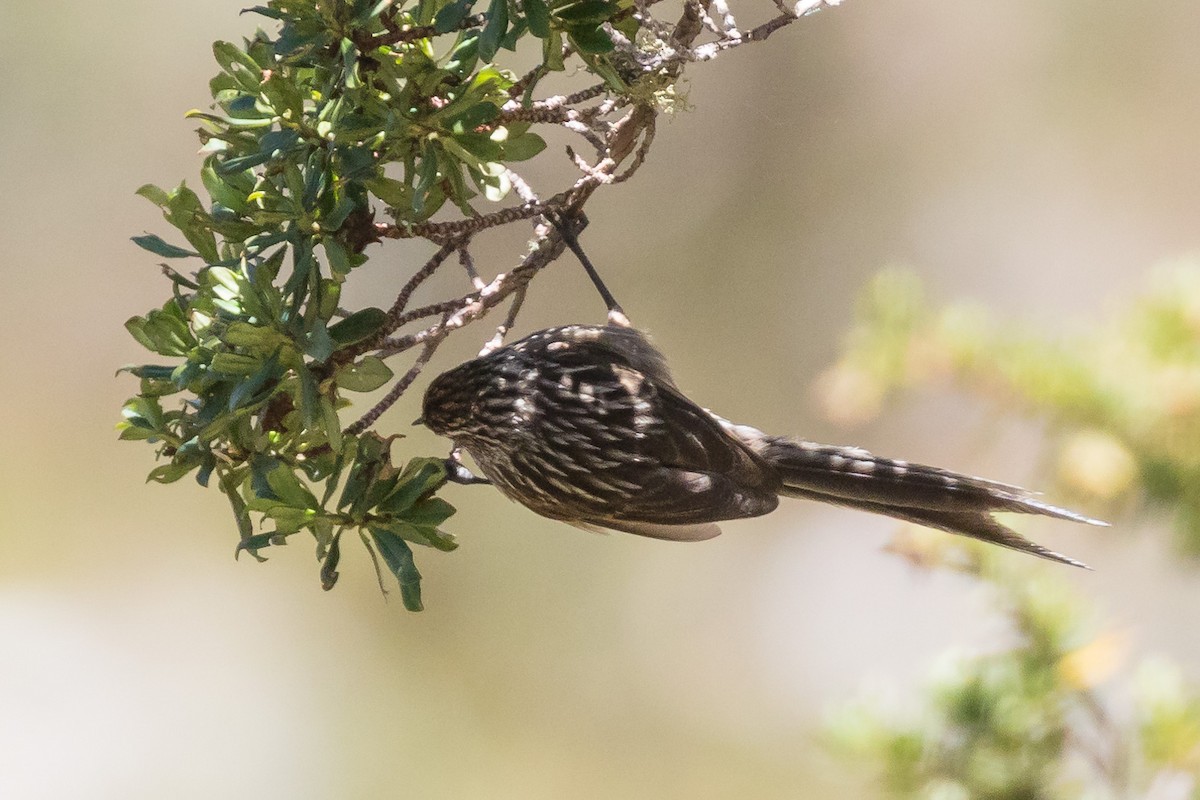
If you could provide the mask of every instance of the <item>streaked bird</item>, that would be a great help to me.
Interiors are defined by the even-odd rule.
[[[993,518],[994,511],[1035,514],[1094,525],[1107,524],[1045,502],[1026,489],[923,465],[878,457],[860,448],[830,446],[771,434],[731,422],[695,404],[677,388],[663,356],[641,332],[630,326],[607,291],[610,324],[551,327],[457,366],[434,379],[423,398],[423,423],[471,455],[483,475],[504,494],[539,514],[586,528],[610,529],[668,540],[704,540],[720,534],[719,521],[760,516],[777,508],[780,496],[815,500],[876,513],[959,534],[1075,566],[1086,565],[1034,543]]]

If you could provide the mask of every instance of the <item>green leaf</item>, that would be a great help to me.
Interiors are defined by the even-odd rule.
[[[360,85],[357,68],[358,64],[358,51],[351,39],[342,38],[339,49],[343,64],[343,78],[347,89],[357,89]]]
[[[285,12],[264,6],[253,6],[244,9],[239,13],[254,13],[266,17],[274,19],[281,19],[285,17]]]
[[[323,363],[332,355],[335,345],[329,334],[325,324],[322,320],[318,319],[313,322],[306,340],[305,354],[318,363]]]
[[[337,280],[324,278],[319,281],[319,287],[315,298],[318,317],[328,325],[328,321],[337,311],[341,293],[341,285]]]
[[[224,267],[213,267],[202,272],[204,283],[213,289],[215,294],[223,299],[231,300],[239,297],[243,292],[243,279],[240,273]]]
[[[320,570],[320,577],[323,590],[328,591],[332,589],[337,582],[339,574],[337,569],[340,559],[340,541],[341,531],[339,530],[332,538]]]
[[[276,468],[267,473],[266,480],[272,491],[281,501],[292,508],[314,510],[318,508],[317,499],[286,464],[280,463]]]
[[[546,148],[546,142],[539,135],[530,132],[504,142],[503,147],[504,159],[510,161],[522,161],[534,157]]]
[[[261,152],[239,157],[220,160],[216,168],[217,172],[222,175],[238,173],[262,164],[268,161],[272,158],[272,153]]]
[[[138,188],[134,194],[144,197],[149,200],[157,206],[162,207],[168,202],[169,196],[166,191],[152,184],[146,184]]]
[[[357,4],[360,9],[359,14],[355,17],[355,22],[360,25],[366,25],[373,21],[386,9],[394,3],[394,0],[358,0]]]
[[[277,350],[282,346],[292,344],[287,336],[271,328],[255,325],[247,322],[237,321],[230,324],[221,337],[222,342],[232,347],[242,347],[258,351],[265,354]]]
[[[244,470],[240,469],[231,470],[227,469],[218,469],[219,481],[220,486],[230,503],[238,529],[240,542],[244,542],[250,539],[252,535],[253,525],[244,501],[239,491],[239,487],[245,474]],[[266,560],[252,551],[252,555],[260,562]]]
[[[126,441],[142,441],[159,438],[155,431],[135,426],[127,422],[122,422],[117,425],[119,440]]]
[[[526,19],[519,17],[511,26],[508,32],[501,40],[501,47],[514,52],[516,51],[517,43],[526,35],[528,28],[528,24]]]
[[[193,249],[188,249],[171,245],[163,241],[161,236],[153,234],[147,234],[143,236],[129,236],[134,244],[164,258],[190,258],[194,255],[200,255]]]
[[[433,212],[426,208],[427,201],[435,186],[438,173],[437,149],[434,142],[427,142],[422,151],[418,173],[418,180],[414,192],[412,204],[413,211],[419,216]]]
[[[162,431],[165,425],[162,409],[160,404],[156,398],[136,397],[126,403],[122,410],[122,415],[129,426],[145,431],[150,434]]]
[[[349,196],[343,196],[326,216],[323,221],[323,225],[326,230],[333,231],[339,231],[348,217],[356,210],[360,209],[360,204]],[[369,171],[364,170],[360,175],[365,175],[374,171],[374,163]],[[366,210],[365,204],[361,209]]]
[[[277,534],[273,532],[252,535],[241,541],[238,545],[235,552],[235,560],[242,550],[250,551],[252,554],[259,549],[267,547],[273,544]]]
[[[446,71],[463,79],[467,78],[473,71],[478,62],[478,43],[479,35],[477,31],[471,31],[463,36],[459,44],[454,48],[445,64]]]
[[[244,191],[233,184],[246,179],[246,173],[218,173],[215,158],[210,157],[205,163],[201,171],[202,181],[211,198],[217,203],[240,214],[246,209],[246,198],[250,191],[249,187]]]
[[[229,375],[235,375],[250,376],[262,368],[263,362],[261,358],[253,356],[229,352],[218,352],[213,355],[210,364],[210,369],[214,372]]]
[[[468,15],[476,0],[457,0],[443,7],[435,16],[434,23],[435,31],[439,34],[444,34],[455,30]]]
[[[389,206],[402,209],[410,208],[412,204],[413,194],[412,188],[395,179],[383,177],[370,179],[363,182],[364,186],[373,194]]]
[[[344,275],[350,271],[351,265],[347,248],[339,241],[332,237],[326,237],[321,240],[332,274]]]
[[[544,0],[522,0],[530,32],[536,37],[544,39],[550,35],[550,19],[549,10]]]
[[[144,317],[133,317],[125,322],[125,327],[136,340],[148,349],[165,356],[186,356],[188,352],[196,343],[191,331],[183,318],[181,308],[172,300],[167,302],[161,310],[152,310]]]
[[[261,364],[258,370],[244,380],[238,383],[230,394],[228,405],[230,412],[247,403],[257,402],[261,398],[256,397],[261,389],[269,382],[278,380],[280,371],[278,356],[274,355]]]
[[[504,158],[504,150],[502,146],[486,135],[472,133],[444,139],[442,143],[446,151],[467,165],[482,170],[485,164],[499,162]]]
[[[583,26],[569,28],[569,37],[581,54],[601,54],[609,52],[615,47],[608,34],[600,27]]]
[[[608,21],[618,10],[617,5],[607,0],[582,0],[562,7],[556,8],[553,13],[556,18],[567,24],[567,27],[586,26],[595,27],[604,22]]]
[[[444,460],[429,457],[411,459],[406,465],[398,480],[395,490],[378,504],[378,510],[383,513],[402,515],[408,510],[422,497],[434,491],[445,483],[447,476]]]
[[[456,134],[473,133],[481,126],[492,121],[499,116],[501,109],[493,102],[484,100],[474,104],[461,113],[448,120],[448,126],[451,131]]]
[[[392,378],[394,373],[382,360],[374,356],[368,356],[346,365],[337,371],[336,380],[339,388],[347,391],[364,392],[372,391],[382,386]]]
[[[339,451],[342,446],[342,434],[340,420],[332,398],[327,395],[322,395],[320,402],[320,409],[322,420],[322,429],[332,450]]]
[[[275,124],[274,116],[270,114],[265,115],[244,117],[223,116],[200,111],[195,108],[185,113],[185,118],[192,119],[202,119],[215,124],[219,128],[227,127],[238,130],[244,130],[268,128]]]
[[[380,308],[368,307],[355,312],[335,324],[330,326],[328,330],[330,336],[335,344],[339,349],[366,339],[377,334],[387,321],[387,313]]]
[[[456,512],[455,506],[438,497],[428,497],[415,504],[404,516],[404,521],[417,526],[438,527]]]
[[[488,19],[480,36],[479,43],[479,55],[485,61],[491,61],[499,47],[501,41],[508,31],[509,21],[507,0],[491,0],[487,14]]]
[[[370,532],[375,545],[388,567],[396,577],[400,586],[402,599],[406,609],[415,612],[423,611],[420,582],[422,577],[416,567],[411,549],[403,539],[391,532],[382,528],[370,527]]]
[[[298,365],[296,371],[300,381],[301,390],[299,396],[299,405],[305,427],[312,427],[316,425],[320,411],[320,391],[318,383],[311,370],[302,365]]]
[[[433,548],[443,552],[450,552],[458,548],[458,544],[453,536],[432,526],[423,525],[419,526],[400,520],[381,520],[377,519],[372,521],[371,527],[387,530],[412,544]]]
[[[563,54],[563,33],[558,30],[552,30],[549,37],[543,40],[543,65],[546,70],[553,71],[565,71],[565,64]],[[526,105],[532,102],[532,90],[536,82],[532,82],[526,91],[527,96]]]
[[[275,526],[274,534],[278,536],[285,536],[296,532],[310,524],[316,515],[313,509],[299,508],[274,501],[255,500],[249,505],[252,509],[262,511],[265,517],[271,520]]]
[[[241,81],[242,76],[249,75],[252,81],[243,84],[248,91],[256,92],[261,79],[262,67],[247,53],[232,43],[221,41],[215,41],[212,46],[214,57],[222,69]]]
[[[189,463],[175,464],[173,463],[160,466],[152,470],[147,477],[147,482],[152,481],[165,484],[171,483],[179,480],[198,466],[196,463]]]
[[[183,233],[185,237],[207,262],[216,263],[220,260],[214,236],[210,226],[211,220],[197,195],[183,183],[170,194],[164,207],[164,214],[167,220]]]

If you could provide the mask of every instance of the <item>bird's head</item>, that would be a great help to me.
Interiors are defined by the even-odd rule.
[[[473,362],[468,362],[441,374],[431,382],[424,395],[421,417],[418,421],[437,434],[452,437],[465,428],[471,418],[475,402],[478,396],[476,381],[471,379]]]

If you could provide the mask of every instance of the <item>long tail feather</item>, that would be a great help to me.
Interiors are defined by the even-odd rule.
[[[880,458],[862,449],[830,446],[772,436],[741,426],[726,426],[776,469],[783,483],[782,495],[818,500],[873,512],[971,537],[1066,564],[1087,568],[1083,563],[1036,544],[995,520],[990,514],[1001,511],[1035,514],[1094,525],[1108,524],[1044,502],[1024,488],[903,461]]]
[[[827,495],[788,486],[781,492],[788,496],[835,504],[879,514],[969,537],[1054,561],[1090,570],[1087,564],[1035,543],[1002,524],[985,512],[942,511],[881,504]]]

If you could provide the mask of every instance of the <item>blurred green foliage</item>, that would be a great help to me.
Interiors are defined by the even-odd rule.
[[[632,39],[639,25],[618,0],[525,0],[517,9],[504,0],[492,0],[476,15],[477,0],[348,1],[276,0],[248,10],[278,23],[275,35],[261,31],[241,44],[217,41],[212,49],[220,71],[210,82],[213,108],[188,114],[201,122],[202,182],[208,202],[184,182],[169,190],[147,184],[137,192],[160,209],[181,242],[150,234],[133,238],[140,247],[173,263],[200,263],[190,275],[163,264],[172,292],[161,306],[126,322],[139,344],[164,360],[126,368],[140,380],[140,392],[125,405],[120,438],[151,442],[164,462],[150,473],[150,480],[168,484],[190,474],[203,486],[214,479],[230,501],[240,534],[239,548],[255,555],[303,530],[315,537],[325,587],[334,585],[341,532],[355,530],[400,582],[406,607],[420,610],[420,586],[410,544],[453,550],[456,542],[439,528],[455,509],[433,495],[448,477],[442,459],[415,457],[402,467],[391,465],[390,440],[342,424],[348,394],[374,391],[393,379],[392,370],[369,348],[391,332],[388,314],[379,308],[341,310],[342,289],[350,273],[365,262],[364,248],[384,235],[374,221],[380,207],[392,219],[389,236],[426,221],[448,203],[466,218],[475,218],[477,197],[499,202],[512,188],[507,166],[538,155],[546,146],[527,120],[500,118],[502,107],[523,92],[526,103],[541,76],[565,69],[564,54],[577,57],[615,93],[628,88],[606,54],[614,48],[604,24]],[[543,63],[523,80],[493,63],[499,53],[536,39]]]
[[[891,391],[949,381],[987,399],[1048,421],[1057,451],[1057,474],[1064,488],[1095,506],[1104,503],[1112,511],[1144,501],[1173,516],[1179,546],[1186,552],[1200,555],[1200,264],[1181,262],[1158,269],[1146,291],[1098,331],[1053,340],[996,318],[978,304],[958,303],[937,310],[926,302],[920,282],[910,273],[893,269],[880,274],[866,290],[843,357],[819,381],[824,406],[838,419],[853,423],[873,416]]]
[[[1200,693],[1185,684],[1177,669],[1163,660],[1147,659],[1133,670],[1133,681],[1114,680],[1125,672],[1126,641],[1122,632],[1100,628],[1086,604],[1044,569],[1033,574],[997,551],[972,543],[960,544],[918,534],[898,548],[925,566],[951,567],[985,580],[1010,621],[1015,643],[991,653],[973,656],[957,654],[944,659],[915,712],[884,708],[876,697],[837,712],[828,729],[832,744],[855,762],[874,762],[889,797],[935,800],[1049,800],[1053,798],[1200,797]]]
[[[1015,642],[988,655],[948,657],[910,715],[888,713],[872,700],[841,712],[830,725],[833,742],[857,762],[873,761],[890,796],[906,798],[1102,798],[1147,797],[1200,798],[1200,693],[1169,663],[1148,658],[1123,682],[1124,636],[1099,626],[1094,613],[1047,570],[1012,569],[1010,558],[969,543],[912,532],[895,548],[919,565],[960,570],[979,577],[989,587],[1010,621]],[[916,276],[898,269],[882,272],[866,290],[843,358],[818,380],[823,401],[832,416],[848,423],[871,418],[894,390],[950,381],[983,397],[1048,420],[1058,452],[1058,475],[1065,488],[1113,510],[1147,500],[1173,516],[1179,547],[1191,554],[1200,553],[1200,292],[1200,265],[1185,261],[1157,270],[1149,288],[1110,324],[1093,333],[1052,341],[993,318],[983,307],[962,303],[932,309]]]

